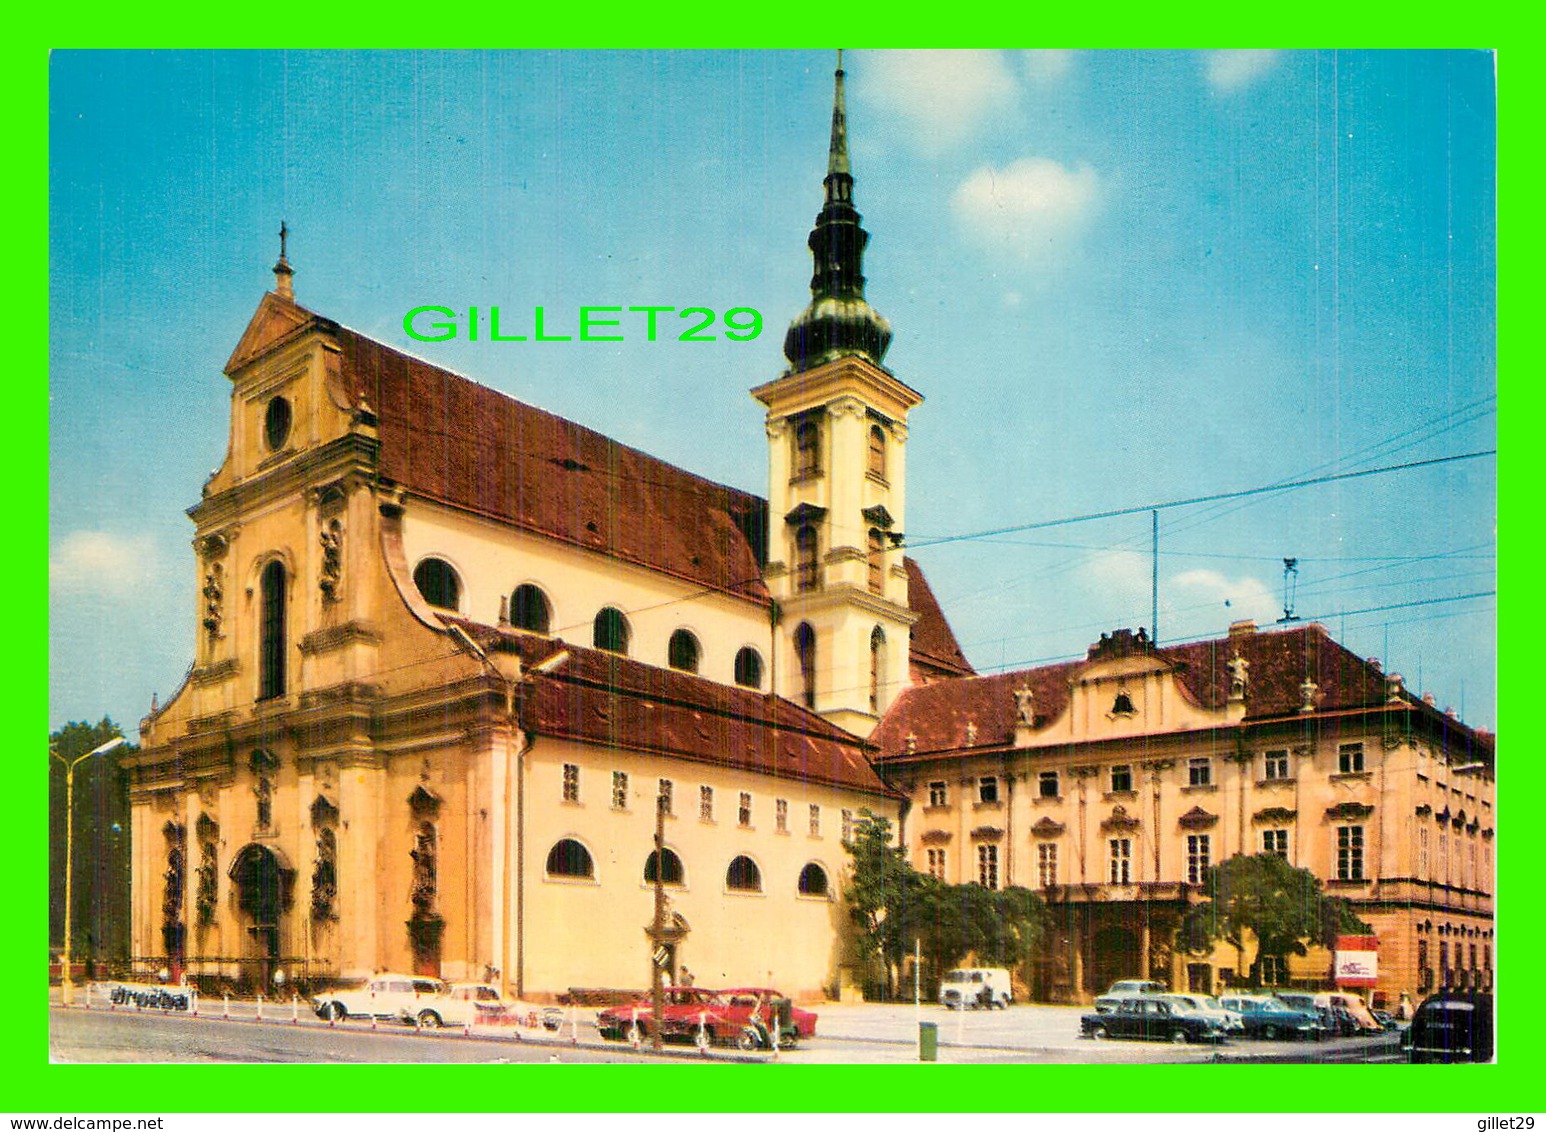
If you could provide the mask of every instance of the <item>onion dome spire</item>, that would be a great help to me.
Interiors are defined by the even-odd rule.
[[[813,256],[815,270],[811,282],[812,302],[793,320],[786,335],[784,351],[793,372],[802,372],[843,356],[861,356],[880,366],[893,334],[888,321],[865,301],[862,254],[870,236],[860,227],[861,217],[853,206],[853,178],[851,174],[846,127],[845,76],[838,51],[828,171],[824,180],[825,200],[807,242]]]
[[[279,259],[272,269],[276,279],[275,291],[283,298],[294,301],[292,280],[294,272],[287,259],[287,241],[288,231],[287,226],[282,219],[281,228],[279,232],[281,244]]]

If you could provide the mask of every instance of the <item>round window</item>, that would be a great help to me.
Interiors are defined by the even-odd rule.
[[[284,398],[276,396],[268,404],[265,417],[265,438],[269,448],[276,451],[282,448],[289,436],[292,423],[292,411],[290,403]]]

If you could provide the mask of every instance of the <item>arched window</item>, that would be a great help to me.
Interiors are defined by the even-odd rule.
[[[275,560],[264,566],[261,576],[260,680],[259,700],[275,698],[284,694],[286,683],[286,594],[287,572],[282,562]]]
[[[878,713],[880,706],[880,691],[882,681],[886,638],[882,628],[877,625],[872,631],[870,638],[870,711]]]
[[[680,857],[668,847],[663,850],[663,870],[660,880],[663,885],[683,885],[683,867]],[[652,851],[647,858],[644,871],[644,881],[649,884],[655,884],[658,854]]]
[[[549,876],[561,877],[594,878],[594,867],[591,853],[579,842],[572,839],[563,839],[555,844],[548,855],[546,863],[546,871]]]
[[[754,648],[744,647],[736,654],[734,668],[734,679],[738,685],[760,689],[762,684],[763,663],[759,653]]]
[[[550,603],[538,587],[527,583],[516,588],[511,598],[509,613],[511,624],[515,627],[539,633],[546,634],[550,631],[551,613]]]
[[[453,611],[459,609],[461,583],[453,568],[443,560],[431,557],[423,560],[415,569],[413,577],[415,585],[425,600],[432,606]]]
[[[265,439],[270,450],[277,451],[283,447],[290,434],[293,414],[290,403],[283,397],[277,395],[268,403],[265,414],[265,423],[264,427]]]
[[[599,611],[594,621],[593,642],[595,648],[606,651],[628,655],[631,633],[626,617],[619,610],[609,607]]]
[[[877,478],[885,479],[886,473],[886,443],[885,430],[878,424],[873,424],[869,431],[868,464],[868,472]]]
[[[732,891],[753,892],[762,892],[762,885],[760,870],[752,859],[744,855],[736,857],[730,864],[726,876],[726,887]]]
[[[829,895],[830,888],[829,881],[826,871],[817,863],[811,862],[804,867],[799,877],[798,890],[801,895],[825,897]]]
[[[795,531],[796,571],[796,587],[799,592],[813,591],[818,585],[818,564],[817,560],[818,538],[815,526],[803,525]]]
[[[871,592],[877,594],[883,593],[885,556],[884,537],[879,529],[871,528],[868,533],[868,552],[867,556],[868,586]]]
[[[692,673],[698,673],[700,658],[700,647],[697,638],[687,629],[677,629],[671,636],[668,646],[668,663],[672,668]]]
[[[796,425],[794,430],[795,462],[794,474],[797,479],[820,474],[820,428],[814,420],[805,420]]]
[[[807,708],[814,708],[816,700],[816,643],[815,632],[809,623],[802,623],[796,630],[794,636],[794,644],[799,666],[801,681],[801,701]]]

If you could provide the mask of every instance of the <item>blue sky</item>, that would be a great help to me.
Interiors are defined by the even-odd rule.
[[[186,509],[225,452],[229,386],[220,369],[271,278],[280,218],[289,222],[298,301],[343,323],[719,481],[766,494],[766,441],[750,388],[782,372],[782,331],[808,298],[807,235],[820,202],[831,99],[830,53],[55,53],[51,59],[50,723],[110,715],[128,728],[179,684],[194,651],[195,574]],[[1491,55],[1477,52],[852,52],[846,56],[856,201],[869,231],[869,298],[896,330],[886,365],[927,398],[911,418],[907,534],[969,656],[983,672],[1081,654],[1104,630],[1150,624],[1149,513],[931,545],[935,539],[1495,447],[1495,84]],[[1481,727],[1496,725],[1496,599],[1496,566],[1496,463],[1489,457],[1160,514],[1160,640],[1223,634],[1231,620],[1282,616],[1284,556],[1299,559],[1295,610]],[[767,325],[754,342],[414,343],[402,332],[403,313],[423,303],[569,313],[586,304],[756,307]]]

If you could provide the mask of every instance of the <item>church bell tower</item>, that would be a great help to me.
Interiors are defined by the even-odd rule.
[[[807,243],[815,260],[810,303],[791,323],[783,347],[790,366],[781,377],[750,391],[765,407],[770,456],[768,586],[779,607],[775,664],[776,692],[810,707],[851,732],[866,736],[908,680],[911,613],[903,554],[907,413],[923,399],[882,365],[891,337],[890,323],[865,300],[862,258],[868,238],[855,207],[847,141],[844,78],[840,54],[836,73],[830,149],[823,204]]]

